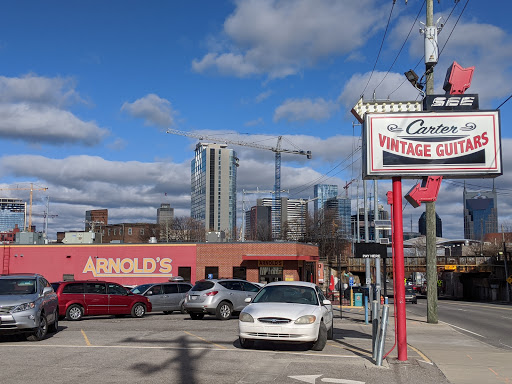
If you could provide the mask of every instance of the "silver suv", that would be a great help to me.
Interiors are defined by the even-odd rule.
[[[45,338],[48,331],[54,332],[58,332],[58,301],[57,296],[49,282],[42,276],[38,274],[11,274],[7,275],[0,275],[0,335],[19,333],[23,333],[27,334],[27,339],[33,341],[39,341]]]
[[[233,312],[239,312],[247,305],[245,298],[253,298],[259,290],[260,286],[243,280],[235,279],[209,279],[207,280],[198,280],[189,292],[185,300],[185,309],[189,314],[192,319],[197,320],[202,319],[205,314],[215,315],[219,320],[226,320],[230,318]]]

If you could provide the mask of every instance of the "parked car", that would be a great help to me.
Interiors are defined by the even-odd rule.
[[[253,346],[255,340],[279,341],[288,342],[309,342],[313,350],[320,351],[324,348],[328,339],[333,339],[333,309],[330,301],[326,299],[321,290],[315,284],[306,282],[281,282],[271,282],[263,287],[250,303],[241,312],[239,318],[239,340],[242,348],[249,348]]]
[[[162,311],[166,314],[170,314],[174,311],[181,311],[181,313],[187,313],[184,307],[184,303],[187,293],[192,287],[191,283],[181,282],[170,282],[166,283],[146,284],[137,286],[131,290],[132,293],[142,295],[148,298],[152,305],[152,312]]]
[[[230,318],[233,312],[240,312],[247,304],[244,299],[254,297],[260,289],[260,287],[248,281],[237,279],[207,279],[197,281],[188,293],[184,305],[191,318],[195,320],[202,319],[205,314],[215,315],[219,320],[226,320]]]
[[[5,275],[0,275],[0,334],[26,333],[28,340],[37,341],[44,339],[48,331],[53,332],[58,332],[58,325],[59,309],[57,296],[52,287],[42,275],[36,274],[9,274]]]
[[[81,320],[83,316],[96,315],[124,315],[128,314],[134,317],[140,318],[152,310],[152,305],[146,297],[134,294],[120,284],[103,281],[90,280],[88,281],[68,281],[51,283],[58,297],[59,307],[59,314],[65,315],[66,319],[72,321]]]
[[[405,302],[410,302],[414,304],[417,304],[417,294],[415,290],[411,287],[406,287],[405,290]]]

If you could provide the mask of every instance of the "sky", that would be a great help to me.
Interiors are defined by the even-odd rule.
[[[288,153],[282,156],[281,187],[290,198],[313,198],[313,184],[335,184],[353,200],[353,212],[363,204],[361,174],[361,127],[350,111],[362,95],[364,99],[420,100],[420,93],[405,80],[404,72],[413,69],[421,76],[425,67],[422,59],[424,50],[423,37],[419,32],[426,13],[423,0],[367,0],[353,0],[141,1],[2,1],[0,10],[0,197],[30,198],[27,190],[4,190],[33,187],[33,223],[42,231],[47,200],[49,209],[48,238],[55,239],[56,231],[83,230],[86,210],[108,208],[109,223],[156,222],[156,209],[163,203],[171,204],[176,216],[190,216],[190,165],[197,139],[165,133],[171,129],[273,147],[282,135],[282,148],[312,152],[312,159]],[[442,87],[447,68],[456,60],[462,67],[476,67],[469,93],[480,94],[480,109],[495,110],[500,106],[503,166],[503,175],[493,180],[498,193],[499,225],[512,230],[512,152],[504,150],[511,147],[512,100],[505,102],[512,93],[512,24],[508,21],[512,6],[509,2],[458,1],[434,1],[434,19],[444,26],[439,34],[440,58],[434,70],[435,94],[444,94]],[[274,189],[274,153],[269,150],[231,145],[240,160],[237,177],[238,220],[242,218],[241,208],[255,205],[257,198],[271,195],[242,192]],[[435,209],[443,221],[443,237],[463,239],[462,179],[443,179]],[[413,208],[403,200],[404,231],[416,231],[424,206]],[[491,189],[492,179],[466,179],[468,192]],[[388,209],[385,193],[392,189],[390,180],[378,181],[378,201]],[[418,180],[403,180],[404,194]],[[373,198],[373,181],[368,181],[369,195]]]

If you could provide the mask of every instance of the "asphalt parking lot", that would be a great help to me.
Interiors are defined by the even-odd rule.
[[[79,322],[60,321],[58,334],[50,334],[42,342],[29,342],[17,337],[4,337],[0,339],[0,346],[2,353],[2,380],[7,383],[24,383],[35,380],[47,382],[156,383],[319,383],[395,383],[401,374],[408,383],[423,382],[446,382],[435,366],[413,360],[407,364],[411,368],[404,371],[404,365],[396,367],[386,362],[382,367],[376,367],[371,358],[371,325],[361,324],[360,314],[348,312],[343,319],[335,319],[335,336],[321,352],[310,351],[303,345],[268,343],[258,342],[252,350],[242,349],[238,342],[238,321],[236,317],[224,322],[208,316],[201,320],[191,320],[188,315],[178,314],[151,313],[141,319],[126,317],[121,318],[106,316],[85,318]],[[406,379],[412,374],[412,379]]]

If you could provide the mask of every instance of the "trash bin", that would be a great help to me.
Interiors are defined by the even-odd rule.
[[[361,293],[355,293],[354,296],[354,306],[363,306],[363,300],[362,302],[363,294]]]

